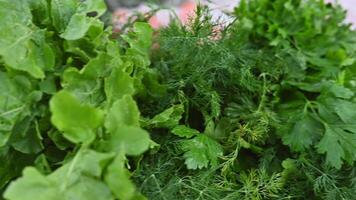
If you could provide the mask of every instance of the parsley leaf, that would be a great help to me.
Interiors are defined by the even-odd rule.
[[[219,143],[205,135],[201,134],[192,139],[186,140],[182,142],[182,150],[185,151],[184,155],[183,155],[185,159],[185,165],[186,163],[188,169],[201,169],[210,165],[214,167],[218,164],[218,158],[223,155],[223,152],[221,147]]]

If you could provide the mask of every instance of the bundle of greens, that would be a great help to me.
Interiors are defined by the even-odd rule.
[[[149,25],[143,22],[127,25],[128,33],[116,38],[100,19],[106,10],[103,0],[0,0],[0,160],[0,189],[2,198],[9,200],[133,200],[148,199],[161,200],[200,199],[204,200],[267,199],[356,199],[356,75],[356,32],[344,23],[345,12],[340,6],[327,4],[322,0],[242,0],[233,13],[233,22],[226,24],[212,20],[209,9],[203,6],[197,8],[195,17],[185,26],[174,20],[168,27],[158,30],[155,39]]]
[[[0,153],[0,183],[1,197],[10,200],[66,200],[73,199],[80,200],[145,199],[138,191],[130,178],[129,167],[136,164],[128,162],[127,156],[138,156],[148,149],[156,145],[150,138],[149,133],[140,127],[139,122],[140,113],[133,96],[140,86],[147,67],[150,63],[148,54],[151,44],[152,30],[147,23],[136,23],[128,34],[122,37],[124,42],[120,44],[114,39],[110,28],[105,28],[99,18],[107,10],[104,1],[90,0],[85,1],[75,0],[0,0]]]
[[[344,24],[345,12],[340,6],[328,4],[320,0],[245,0],[234,11],[234,21],[230,24],[223,26],[218,22],[213,22],[206,7],[197,7],[196,15],[186,27],[177,22],[160,31],[158,38],[160,48],[152,52],[152,69],[158,73],[157,78],[165,88],[166,95],[152,92],[148,102],[146,98],[138,98],[139,106],[144,116],[151,116],[147,124],[143,124],[145,128],[151,130],[153,139],[163,146],[154,157],[145,157],[139,169],[134,172],[135,179],[142,192],[152,199],[356,199],[356,103],[355,99],[356,47],[356,32],[351,29],[349,24]]]

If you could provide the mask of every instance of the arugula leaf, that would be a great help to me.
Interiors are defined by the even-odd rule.
[[[54,95],[50,102],[50,107],[52,114],[51,120],[54,125],[61,131],[63,131],[64,136],[71,141],[75,143],[90,143],[96,138],[95,129],[99,127],[103,121],[103,113],[101,110],[94,108],[90,106],[81,104],[74,96],[67,91],[63,90]]]
[[[32,125],[31,123],[35,120],[30,118],[32,117],[26,117],[15,125],[12,131],[12,134],[9,142],[13,148],[20,152],[29,154],[34,153],[38,153],[44,149],[44,147],[42,143],[42,139],[43,139],[39,130],[36,130],[36,125]]]
[[[2,29],[0,36],[0,54],[7,66],[13,69],[27,72],[35,78],[44,78],[44,71],[52,69],[54,66],[54,53],[51,47],[46,41],[45,31],[38,28],[31,23],[32,16],[27,4],[27,2],[17,1],[7,1],[3,0],[0,12],[0,21]],[[8,10],[13,10],[9,15]]]
[[[48,26],[52,24],[50,17],[50,10],[48,5],[47,0],[27,0],[29,6],[32,14],[33,19],[33,23],[37,25],[38,26]]]
[[[85,36],[91,26],[97,26],[96,22],[97,23],[102,23],[96,19],[97,18],[99,17],[105,12],[106,8],[105,3],[102,1],[87,0],[83,2],[82,2],[77,9],[76,13],[71,17],[69,22],[61,36],[62,37],[67,40],[77,40]],[[87,18],[87,14],[89,13],[95,13],[95,18]]]
[[[35,124],[29,125],[32,123],[36,123],[35,116],[42,112],[33,112],[32,108],[42,97],[42,93],[38,91],[34,90],[34,86],[28,78],[21,75],[9,76],[3,72],[0,72],[1,84],[0,89],[2,92],[0,95],[0,148],[5,146],[7,144],[22,152],[31,153],[37,153],[42,149],[41,138],[39,131],[35,130],[36,126]]]
[[[125,56],[138,67],[145,67],[149,65],[150,65],[150,61],[149,56],[147,53],[150,48],[151,48],[152,40],[152,35],[153,31],[151,27],[147,24],[145,23],[138,22],[134,24],[133,31],[130,35],[126,35],[122,36],[125,41],[129,43],[130,47],[127,51],[126,50]]]
[[[108,167],[107,171],[105,175],[105,181],[117,199],[133,199],[136,189],[134,184],[130,179],[130,174],[128,170],[124,168],[125,166],[125,158],[123,154],[118,154],[114,160]]]
[[[111,133],[110,137],[108,141],[108,147],[110,150],[118,153],[123,152],[128,155],[133,156],[137,156],[145,152],[150,146],[151,142],[148,132],[138,127],[130,126],[119,126],[118,129]]]
[[[125,95],[133,95],[135,91],[134,83],[134,79],[127,73],[120,69],[114,68],[110,76],[105,80],[105,91],[107,98],[111,102],[121,98]]]
[[[121,53],[129,49],[113,38],[110,27],[104,30],[104,23],[99,20],[106,10],[105,1],[87,0],[83,1],[75,0],[22,0],[16,1],[0,0],[0,77],[0,157],[4,162],[0,167],[0,192],[5,191],[5,187],[9,185],[5,195],[6,199],[104,199],[125,198],[140,199],[144,198],[135,188],[130,179],[130,173],[126,168],[124,155],[140,155],[154,143],[147,132],[140,128],[139,120],[140,114],[136,102],[132,96],[138,88],[143,88],[141,80],[145,72],[133,73],[135,59],[143,57],[147,60],[152,37],[152,31],[149,25],[142,23],[130,33],[131,45],[146,49],[141,52],[134,52],[125,57]],[[117,180],[107,177],[108,182],[104,181],[105,174],[127,178],[125,182],[120,182],[121,186],[132,183],[125,188],[116,188]],[[113,167],[106,168],[117,155],[122,161],[116,161]],[[128,187],[134,192],[130,195],[125,193]],[[19,177],[24,167],[23,176],[15,181],[10,181]]]
[[[84,150],[77,155],[69,162],[58,169],[53,173],[47,176],[42,175],[34,167],[26,167],[23,173],[23,177],[12,183],[4,195],[6,199],[13,200],[24,200],[36,198],[41,200],[50,199],[56,200],[62,199],[66,200],[73,199],[87,199],[91,200],[98,199],[106,199],[108,200],[112,198],[110,191],[102,181],[98,180],[102,174],[104,168],[112,158],[112,154],[106,154],[100,153],[90,150]]]
[[[135,102],[131,96],[126,95],[114,102],[106,118],[105,126],[110,135],[108,142],[109,150],[119,152],[117,153],[123,152],[129,155],[136,156],[142,153],[148,149],[151,144],[151,141],[148,133],[144,130],[139,127],[139,117],[140,113]]]
[[[13,183],[9,188],[4,195],[5,198],[15,200],[29,200],[34,198],[34,197],[40,200],[50,199],[57,200],[62,199],[57,195],[59,195],[55,187],[53,187],[54,183],[46,179],[46,177],[39,173],[36,169],[32,167],[24,168],[23,174],[23,178],[19,179],[18,181]]]
[[[110,133],[114,132],[122,126],[139,126],[139,118],[140,114],[138,109],[136,103],[132,97],[127,95],[114,102],[107,116],[107,118],[105,122],[105,126]]]
[[[19,121],[25,117],[26,113],[29,114],[29,111],[27,107],[25,102],[27,89],[24,86],[21,91],[21,85],[16,84],[16,78],[10,79],[4,72],[0,72],[0,92],[1,90],[0,97],[0,148],[6,144],[17,121]]]
[[[32,164],[34,159],[34,156],[30,154],[24,154],[13,149],[8,146],[7,146],[0,148],[0,159],[5,162],[3,162],[0,166],[0,187],[4,190],[5,187],[14,179],[21,175],[23,168]]]
[[[110,65],[111,57],[104,53],[100,53],[98,56],[92,59],[80,70],[76,68],[72,67],[68,67],[64,72],[62,76],[62,81],[61,83],[64,88],[72,93],[79,99],[83,102],[93,105],[97,105],[101,103],[105,99],[105,95],[101,88],[103,84],[101,78],[108,76],[109,73],[112,66]]]
[[[90,23],[90,19],[87,18],[86,14],[78,13],[72,16],[70,21],[64,32],[60,36],[67,40],[76,40],[81,38],[85,35],[89,28],[91,24]]]
[[[51,11],[50,11],[53,24],[53,25],[59,33],[63,33],[66,28],[71,18],[75,13],[77,9],[79,2],[78,0],[51,0]]]

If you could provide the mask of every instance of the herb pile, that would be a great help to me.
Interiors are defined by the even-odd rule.
[[[104,1],[90,0],[85,1],[73,0],[18,0],[0,0],[0,9],[0,78],[0,187],[5,199],[14,200],[57,200],[81,199],[85,200],[114,199],[145,199],[136,189],[130,178],[129,166],[126,156],[138,156],[148,149],[156,145],[150,138],[149,133],[140,127],[139,122],[140,113],[133,97],[137,88],[141,88],[143,76],[149,63],[148,52],[151,46],[152,30],[147,23],[136,23],[131,32],[123,37],[125,45],[111,38],[112,32],[110,28],[104,29],[104,25],[98,18],[107,10]]]
[[[242,0],[233,13],[233,22],[223,25],[218,21],[213,21],[206,7],[199,6],[189,24],[183,25],[174,20],[167,28],[158,29],[152,49],[153,32],[147,23],[135,22],[127,33],[115,39],[110,28],[99,21],[105,10],[105,3],[94,0],[20,0],[16,1],[0,0],[0,160],[0,189],[5,200],[114,199],[126,200],[151,199],[159,200],[184,199],[225,200],[244,199],[356,199],[356,33],[344,22],[345,12],[340,6],[328,4],[321,0]]]
[[[345,12],[340,6],[328,4],[318,0],[303,1],[299,0],[245,0],[234,11],[233,22],[222,27],[220,22],[212,22],[208,8],[201,7],[197,8],[196,15],[186,27],[177,22],[160,31],[158,39],[161,48],[152,52],[152,68],[158,72],[158,78],[166,89],[166,94],[161,97],[154,94],[149,98],[154,100],[138,99],[143,114],[161,119],[170,120],[170,125],[155,123],[150,132],[154,140],[163,146],[154,157],[145,156],[140,167],[133,175],[142,192],[152,199],[335,199],[356,199],[356,103],[355,99],[356,39],[356,32],[350,29],[350,25],[344,23]],[[176,113],[182,113],[181,119],[176,118]],[[180,106],[184,107],[184,112],[180,111]]]

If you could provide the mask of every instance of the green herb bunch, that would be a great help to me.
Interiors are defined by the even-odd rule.
[[[148,52],[151,46],[152,29],[145,23],[136,23],[128,34],[123,36],[120,43],[112,37],[111,27],[105,28],[100,18],[106,10],[104,1],[90,0],[85,1],[73,0],[0,0],[0,161],[0,188],[3,198],[11,200],[59,200],[80,199],[85,200],[140,199],[144,199],[130,179],[129,169],[135,169],[135,163],[128,163],[128,156],[138,156],[156,144],[150,139],[149,133],[139,126],[140,113],[133,97],[142,85],[142,78],[150,64]]]
[[[321,0],[242,0],[231,16],[232,22],[226,24],[212,20],[208,7],[198,6],[195,15],[186,26],[175,20],[167,27],[159,29],[153,39],[153,32],[147,23],[141,22],[127,25],[127,34],[118,37],[100,20],[106,9],[103,1],[89,0],[0,0],[0,160],[0,188],[3,198],[9,200],[80,200],[201,199],[208,200],[223,199],[227,200],[244,199],[248,200],[279,199],[356,199],[356,100],[356,32],[344,21],[346,12],[339,6],[328,4]]]
[[[158,38],[160,48],[152,52],[152,69],[158,73],[157,79],[166,90],[166,95],[162,96],[152,94],[150,99],[159,99],[155,101],[141,102],[140,107],[152,108],[143,110],[144,115],[151,116],[145,127],[152,130],[152,137],[163,146],[154,157],[146,157],[141,164],[141,170],[135,171],[136,182],[141,185],[141,191],[151,199],[355,199],[356,122],[355,79],[356,33],[344,21],[346,12],[338,5],[331,5],[319,0],[251,0],[241,2],[232,15],[233,22],[229,24],[212,21],[208,8],[200,5],[188,25],[182,25],[177,21],[160,31]],[[181,113],[181,117],[177,119],[177,113]]]

